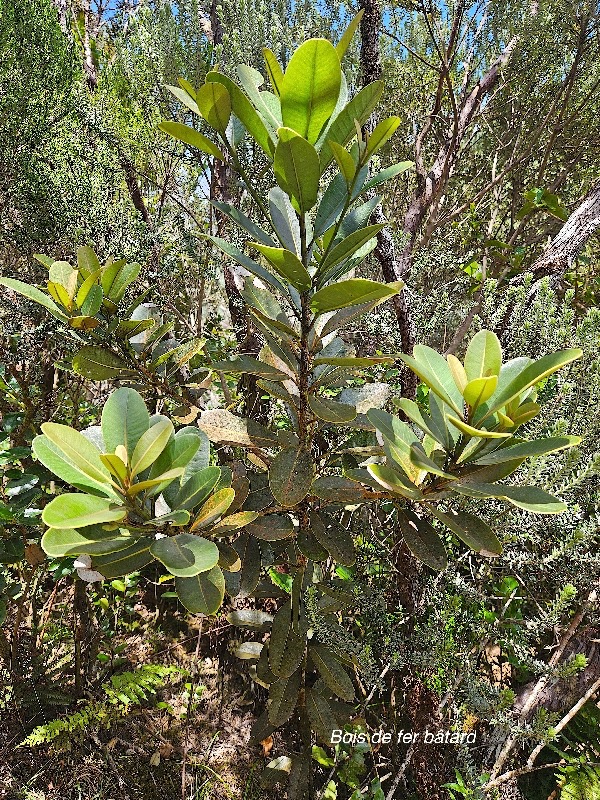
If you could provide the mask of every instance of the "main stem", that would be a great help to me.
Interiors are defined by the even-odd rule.
[[[310,298],[310,291],[306,291],[301,294],[301,336],[299,370],[299,404],[298,425],[300,442],[303,447],[310,448],[310,436],[308,396],[309,392],[309,361],[310,357],[309,338],[311,327]],[[308,269],[308,251],[306,237],[306,227],[304,214],[299,214],[299,220],[301,247],[301,259],[304,266]]]

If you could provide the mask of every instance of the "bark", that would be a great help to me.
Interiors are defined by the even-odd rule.
[[[548,275],[561,276],[572,266],[575,260],[587,242],[600,228],[600,179],[591,188],[581,203],[568,218],[559,232],[554,238],[547,249],[533,264],[532,270],[536,281]]]
[[[139,213],[146,224],[149,224],[150,220],[148,210],[141,193],[134,165],[126,156],[122,156],[121,161],[121,167],[124,173],[126,185],[131,199],[134,206]]]
[[[366,85],[381,78],[382,70],[379,39],[382,22],[381,8],[378,0],[361,0],[360,7],[365,11],[360,25],[361,43],[360,59],[361,63],[362,83]],[[405,275],[397,258],[395,244],[388,228],[384,228],[378,234],[375,254],[381,267],[384,280],[390,282],[402,280]],[[406,292],[392,298],[392,302],[401,338],[402,350],[411,354],[415,343],[415,333]],[[402,395],[413,400],[416,394],[417,376],[406,368],[402,374]],[[374,224],[385,221],[381,209],[377,209],[370,221]]]

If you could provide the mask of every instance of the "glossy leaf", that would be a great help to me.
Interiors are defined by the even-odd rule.
[[[470,425],[458,418],[448,414],[447,420],[462,433],[471,437],[477,437],[485,439],[500,439],[510,437],[511,433],[492,431]]]
[[[186,533],[182,533],[172,537],[163,537],[154,541],[150,549],[150,553],[165,565],[171,574],[181,577],[193,577],[199,573],[208,571],[216,565],[219,559],[219,551],[215,544],[201,537]]]
[[[283,127],[278,130],[278,142],[275,152],[273,166],[275,178],[280,188],[289,195],[295,209],[301,214],[307,213],[316,203],[319,189],[320,171],[320,164],[318,155],[313,145],[293,130]]]
[[[366,158],[369,158],[377,152],[393,135],[401,123],[401,118],[395,115],[380,121],[367,139]]]
[[[498,379],[496,375],[491,375],[488,377],[481,377],[470,380],[464,388],[463,395],[465,402],[473,409],[478,407],[489,399],[493,394],[497,387]]]
[[[88,555],[116,552],[129,546],[133,541],[130,536],[122,536],[112,530],[106,530],[100,525],[86,527],[81,530],[73,529],[49,528],[44,534],[41,541],[41,546],[47,555],[54,558],[60,558],[71,555],[90,554]]]
[[[111,553],[92,557],[92,568],[102,574],[104,578],[111,579],[122,576],[141,569],[153,561],[153,557],[150,553],[150,547],[152,543],[152,539],[145,537],[132,542],[133,543],[127,547]]]
[[[48,295],[35,287],[16,279],[0,277],[0,284],[22,295],[27,299],[37,303],[45,308],[56,318],[64,322],[67,318],[66,316]]]
[[[259,243],[250,242],[249,245],[261,253],[278,274],[282,276],[300,291],[305,291],[311,287],[311,277],[298,257],[293,253],[283,248],[270,247]]]
[[[215,494],[206,501],[196,516],[190,530],[204,529],[224,515],[231,505],[234,499],[235,491],[231,488],[222,488],[215,492]]]
[[[348,187],[352,185],[356,172],[357,166],[351,154],[343,147],[336,142],[330,141],[329,143],[335,159]]]
[[[430,507],[431,512],[459,538],[470,548],[487,557],[498,557],[502,551],[502,547],[496,535],[486,522],[475,515],[462,511],[451,511],[445,514],[434,507]]]
[[[93,480],[102,483],[111,483],[110,473],[100,460],[100,452],[95,445],[79,432],[68,426],[55,423],[43,423],[41,428],[46,438],[65,455],[76,467]]]
[[[144,400],[135,390],[128,388],[119,388],[110,395],[104,406],[102,413],[102,431],[105,447],[107,452],[113,453],[118,445],[123,445],[130,457],[141,436],[149,429],[149,415]],[[174,464],[168,466],[180,466]]]
[[[173,508],[180,509],[191,509],[203,502],[208,498],[217,484],[221,475],[220,467],[210,466],[200,471],[195,473],[186,481],[183,484],[173,498],[172,504]]]
[[[263,54],[268,76],[273,90],[278,97],[280,97],[284,76],[283,71],[274,53],[268,48],[263,48]]]
[[[116,495],[105,476],[97,480],[89,476],[88,472],[82,469],[59,447],[43,435],[33,438],[32,449],[37,459],[53,473],[62,480],[78,489],[96,494],[100,494],[116,499]]]
[[[509,446],[500,448],[488,454],[476,459],[475,463],[483,465],[489,465],[501,463],[517,459],[533,457],[569,448],[578,445],[581,441],[581,437],[575,436],[565,436],[563,437],[554,437],[530,441],[525,441]]]
[[[399,293],[403,286],[402,282],[385,284],[365,279],[355,278],[330,285],[316,292],[311,299],[311,310],[318,315],[350,306],[362,305],[391,297]]]
[[[374,81],[359,91],[337,116],[326,131],[325,140],[321,147],[320,156],[322,174],[333,159],[333,154],[328,141],[334,141],[344,147],[356,134],[356,127],[355,120],[361,125],[365,123],[372,113],[380,99],[384,86],[382,81]]]
[[[336,50],[340,60],[341,60],[347,51],[350,44],[360,24],[364,13],[364,9],[361,9],[353,18],[344,32],[340,40],[336,46]]]
[[[356,231],[334,246],[320,264],[319,273],[322,275],[332,268],[346,259],[348,259],[369,241],[375,237],[379,231],[385,227],[385,224],[381,224],[371,225]],[[343,306],[333,306],[333,308],[339,308]],[[357,305],[362,301],[356,300]],[[397,287],[398,291],[402,287]],[[366,299],[361,302],[367,302]]]

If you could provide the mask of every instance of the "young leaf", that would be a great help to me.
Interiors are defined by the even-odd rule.
[[[361,9],[353,18],[344,32],[340,40],[336,46],[336,50],[341,61],[347,50],[359,26],[364,13],[364,9]]]
[[[485,439],[499,439],[511,437],[511,433],[507,433],[491,431],[483,428],[478,428],[465,423],[463,420],[448,414],[447,418],[450,423],[462,433],[471,437],[477,437]]]
[[[274,53],[268,48],[263,48],[263,56],[264,56],[267,73],[273,89],[273,90],[278,98],[281,94],[281,90],[284,78],[284,74],[280,65]]]
[[[207,73],[206,82],[217,82],[226,87],[230,95],[232,110],[235,115],[265,153],[270,160],[274,155],[275,145],[263,121],[244,93],[230,78],[219,72],[214,71]]]
[[[196,94],[197,104],[201,114],[211,127],[224,135],[231,117],[231,99],[228,91],[226,87],[219,83],[209,82],[200,87]]]
[[[375,188],[385,182],[408,170],[414,166],[414,162],[408,161],[404,161],[386,168],[378,172],[366,182],[362,188],[362,193],[363,193]]]
[[[361,125],[369,118],[378,103],[383,91],[383,81],[374,81],[363,88],[344,108],[333,121],[326,132],[326,141],[322,143],[320,151],[321,173],[325,171],[333,159],[333,154],[328,141],[334,141],[344,147],[356,133],[355,119]]]
[[[469,381],[463,390],[463,395],[465,402],[469,405],[471,409],[475,409],[488,400],[493,394],[497,387],[498,379],[497,375],[491,375],[487,377],[475,378]]]
[[[133,454],[130,459],[132,476],[134,476],[151,466],[163,451],[174,434],[173,424],[167,419],[161,419],[142,434],[135,447]]]
[[[469,344],[465,355],[464,366],[469,381],[490,375],[499,376],[502,364],[502,350],[497,336],[492,331],[482,330],[473,337]]]
[[[198,513],[190,529],[193,530],[203,529],[209,526],[213,522],[223,516],[232,504],[235,496],[235,491],[231,488],[222,488],[215,492],[215,494],[206,501]]]
[[[477,459],[474,463],[481,465],[490,465],[497,464],[517,459],[533,457],[569,448],[578,445],[581,441],[581,437],[577,436],[566,436],[562,437],[554,437],[530,441],[525,441],[509,446],[498,449]]]
[[[193,98],[189,93],[189,92],[182,88],[169,85],[165,85],[165,88],[196,115],[201,117],[200,111],[194,98],[195,96],[195,92]]]
[[[348,187],[351,186],[355,176],[357,168],[356,164],[350,153],[343,147],[336,142],[330,141],[329,144],[332,150],[335,159],[345,180]]]
[[[316,142],[322,130],[335,109],[340,91],[342,77],[339,57],[333,45],[325,39],[311,39],[300,46],[293,54],[287,67],[281,87],[281,107],[284,127],[289,127],[312,144]]]
[[[583,354],[582,349],[568,349],[549,354],[528,365],[502,390],[496,392],[492,399],[491,404],[486,410],[484,416],[477,420],[480,422],[508,404],[515,398],[547,376],[575,360],[580,358]]]
[[[363,305],[371,302],[384,300],[397,294],[404,288],[402,282],[385,284],[365,279],[355,278],[327,286],[315,293],[311,300],[311,310],[318,315],[350,306]]]
[[[319,157],[313,145],[293,130],[289,128],[283,127],[278,129],[278,142],[275,152],[273,166],[276,181],[282,190],[288,194],[296,210],[301,214],[307,213],[316,203],[319,189],[320,171]]]
[[[407,498],[417,500],[423,497],[421,493],[408,479],[401,477],[397,471],[386,465],[382,464],[367,464],[368,473],[384,488],[396,495]]]
[[[221,161],[225,161],[225,157],[219,147],[201,133],[190,127],[184,124],[173,121],[163,121],[158,126],[160,130],[177,139]]]
[[[46,438],[65,455],[69,461],[75,465],[79,470],[94,481],[107,484],[111,482],[110,473],[100,460],[100,453],[97,447],[79,432],[68,426],[55,423],[43,423],[41,428]]]
[[[122,387],[112,392],[105,404],[102,413],[101,423],[105,448],[108,453],[114,453],[117,446],[123,445],[131,458],[136,445],[142,435],[149,429],[149,414],[143,399],[134,389]]]
[[[283,507],[293,507],[303,500],[310,490],[314,474],[314,464],[311,454],[306,450],[298,447],[282,450],[273,460],[269,469],[269,484],[274,497]]]
[[[165,565],[171,574],[180,577],[191,577],[211,569],[216,565],[219,559],[219,551],[215,544],[201,537],[186,533],[182,533],[172,537],[166,536],[154,541],[150,549],[150,553]]]
[[[27,299],[37,303],[45,308],[56,318],[63,322],[67,320],[66,316],[48,295],[35,287],[15,279],[0,277],[0,284],[22,295]]]
[[[175,581],[175,587],[179,599],[186,609],[192,613],[207,615],[215,614],[221,606],[225,591],[225,581],[222,570],[217,566],[206,572],[202,572],[192,577],[177,577]]]
[[[117,496],[109,482],[111,476],[103,475],[102,479],[93,478],[88,474],[89,470],[87,466],[85,471],[62,449],[43,434],[34,438],[32,448],[37,459],[60,479],[80,490],[93,494],[101,494],[117,500]]]
[[[177,493],[172,500],[172,507],[175,509],[191,509],[203,502],[207,499],[217,484],[221,476],[221,471],[219,467],[213,466],[209,466],[202,470],[193,474],[179,489]]]
[[[555,514],[564,512],[567,508],[566,504],[562,502],[539,487],[531,486],[511,486],[488,484],[474,484],[470,484],[474,490],[485,493],[491,493],[487,496],[493,496],[507,501],[517,507],[533,513],[544,514]]]
[[[366,152],[365,158],[369,158],[377,152],[388,141],[398,128],[401,122],[400,117],[392,116],[379,122],[376,126],[372,133],[368,136]]]

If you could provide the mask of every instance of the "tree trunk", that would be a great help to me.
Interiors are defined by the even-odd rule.
[[[600,227],[600,179],[590,189],[580,205],[572,213],[552,241],[547,249],[534,263],[532,269],[535,279],[538,280],[548,275],[561,276],[572,267],[575,260],[587,242],[596,232]]]

